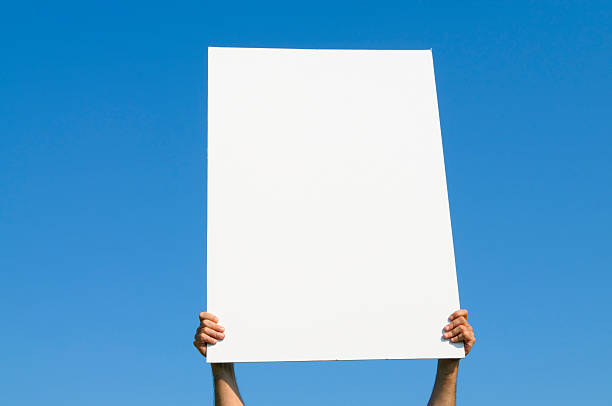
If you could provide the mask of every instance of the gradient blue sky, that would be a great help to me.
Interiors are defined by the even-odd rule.
[[[604,404],[610,400],[612,244],[611,2],[525,1],[440,2],[434,7],[422,2],[247,2],[174,2],[4,2],[0,14],[0,345],[0,403],[8,405],[212,405],[210,371],[191,344],[197,313],[205,304],[205,115],[207,46],[398,49],[433,49],[462,307],[468,307],[479,339],[472,354],[460,365],[459,402],[472,405],[559,404]],[[239,384],[248,403],[261,405],[426,404],[433,381],[435,361],[372,361],[238,365]],[[374,345],[384,327],[367,335],[364,345]],[[324,340],[321,332],[313,331],[312,340]]]

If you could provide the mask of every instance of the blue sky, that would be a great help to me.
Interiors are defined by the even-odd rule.
[[[433,49],[461,300],[470,311],[479,342],[460,368],[459,402],[472,405],[557,404],[603,404],[610,396],[611,335],[610,288],[612,281],[612,132],[611,119],[612,5],[603,1],[438,2],[435,7],[422,2],[248,2],[74,2],[3,4],[0,20],[0,309],[2,323],[0,367],[0,403],[14,405],[133,405],[212,405],[210,370],[191,345],[197,313],[205,304],[205,114],[207,46],[397,49]],[[265,405],[359,404],[426,404],[433,381],[435,361],[372,361],[360,362],[238,365],[239,384],[248,403]],[[383,329],[371,335],[365,345],[373,345]],[[312,340],[324,339],[314,330]]]

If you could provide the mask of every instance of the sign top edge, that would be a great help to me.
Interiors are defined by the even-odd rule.
[[[331,51],[335,52],[340,51],[345,51],[349,52],[353,51],[368,52],[432,52],[432,48],[426,49],[368,49],[346,48],[338,49],[340,48],[291,48],[259,47],[239,47],[209,46],[207,51],[216,50],[256,50],[263,51],[261,50],[270,51],[317,51],[326,52]]]

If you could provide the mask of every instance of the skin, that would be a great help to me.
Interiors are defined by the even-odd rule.
[[[438,361],[436,377],[432,393],[427,406],[455,406],[456,384],[460,359],[439,359]],[[215,406],[245,406],[239,392],[233,365],[232,363],[211,363],[215,394]],[[468,312],[464,308],[455,312],[449,316],[449,322],[444,328],[443,338],[455,343],[464,342],[465,356],[469,354],[475,342],[475,335],[472,327],[468,322]],[[219,324],[219,318],[211,313],[203,312],[199,314],[200,324],[196,331],[195,338],[193,343],[197,350],[205,357],[208,345],[214,345],[225,338],[225,328]]]
[[[458,372],[459,359],[439,359],[438,361],[436,377],[433,390],[427,406],[454,406],[456,401],[456,384]],[[444,328],[443,338],[447,339],[454,343],[463,342],[466,357],[469,354],[475,342],[475,335],[472,327],[468,322],[468,310],[462,309],[455,312],[449,316],[449,322]]]

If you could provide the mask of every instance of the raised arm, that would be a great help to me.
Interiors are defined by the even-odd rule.
[[[435,384],[429,401],[427,406],[455,406],[456,386],[459,362],[459,359],[439,359],[438,363]],[[466,356],[471,350],[475,342],[475,337],[473,329],[467,321],[468,315],[467,310],[462,309],[453,313],[449,318],[449,323],[444,329],[443,338],[448,339],[452,342],[463,342]]]
[[[234,371],[234,367],[232,363],[212,363],[211,366],[213,377],[216,406],[245,406],[239,392]],[[193,344],[203,356],[206,356],[207,346],[212,345],[225,338],[224,329],[219,323],[218,317],[210,313],[203,312],[199,314],[200,324],[196,332]]]

